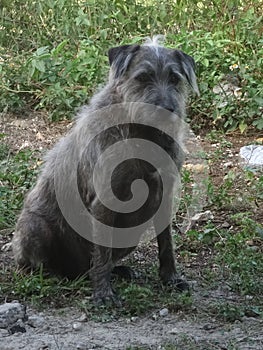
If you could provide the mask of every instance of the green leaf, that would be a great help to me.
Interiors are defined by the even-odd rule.
[[[205,58],[203,60],[203,65],[207,68],[209,65],[209,60]]]
[[[63,49],[68,42],[67,38],[66,40],[62,41],[58,46],[54,48],[51,52],[53,56],[57,56]]]
[[[263,118],[260,118],[256,120],[252,123],[252,125],[257,127],[259,130],[263,130]]]
[[[241,133],[241,134],[246,130],[248,125],[246,123],[242,122],[239,124],[239,129]]]
[[[41,55],[46,54],[48,53],[48,49],[49,47],[47,46],[43,46],[45,47],[41,47],[36,50],[35,55],[38,56],[43,56]]]
[[[33,60],[32,63],[37,70],[44,73],[45,71],[45,65],[44,61],[40,60]]]
[[[261,97],[256,96],[253,98],[256,103],[261,107],[263,106],[263,98]]]

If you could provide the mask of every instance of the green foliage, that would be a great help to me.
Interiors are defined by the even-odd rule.
[[[37,168],[37,152],[26,149],[20,151],[15,154],[10,153],[7,145],[1,143],[0,152],[0,179],[1,185],[0,194],[1,198],[0,207],[0,229],[14,226],[16,216],[22,205],[26,193],[31,187],[36,176]]]
[[[1,79],[0,108],[17,112],[27,108],[44,108],[48,110],[52,119],[62,118],[71,115],[74,109],[87,101],[97,87],[104,79],[107,68],[107,60],[106,53],[109,47],[119,44],[134,42],[141,42],[143,37],[155,34],[167,34],[167,46],[179,48],[194,56],[197,62],[197,66],[201,97],[193,102],[191,116],[195,126],[214,123],[218,126],[227,129],[239,128],[243,132],[249,124],[259,129],[263,129],[262,108],[262,64],[263,50],[260,35],[262,15],[262,0],[246,2],[241,0],[188,1],[127,0],[106,2],[102,0],[93,1],[75,0],[52,0],[34,2],[30,1],[11,0],[2,2],[0,24],[1,28],[0,35],[0,71]],[[237,95],[214,94],[213,88],[223,83],[227,78],[240,80],[240,89]]]
[[[134,284],[129,284],[126,288],[122,290],[122,297],[124,298],[125,302],[128,312],[132,315],[139,315],[145,313],[149,308],[153,308],[154,304],[153,302],[153,298],[154,294],[150,287],[151,286],[145,287],[144,287]]]
[[[241,321],[244,316],[252,317],[256,317],[257,316],[262,315],[262,311],[260,308],[256,307],[252,307],[248,305],[236,305],[229,303],[223,303],[215,305],[215,309],[214,312],[216,313],[216,317],[220,319],[222,319],[226,322],[234,322],[237,320]]]
[[[262,277],[263,265],[262,247],[263,243],[263,227],[252,219],[250,213],[243,213],[235,214],[230,217],[232,223],[236,228],[234,232],[232,230],[220,229],[210,222],[203,227],[200,231],[195,229],[189,230],[186,237],[188,250],[197,254],[207,249],[213,249],[213,259],[215,266],[220,267],[221,273],[212,273],[210,268],[204,272],[205,277],[210,285],[215,278],[224,278],[233,291],[234,290],[242,295],[260,295],[263,285]],[[184,256],[190,256],[185,253],[184,251]]]
[[[262,244],[263,232],[263,227],[252,219],[250,213],[240,213],[232,216],[232,220],[238,225],[239,229],[235,235],[227,231],[222,231],[220,240],[216,245],[216,249],[219,251],[216,259],[224,269],[224,274],[231,279],[229,279],[232,288],[244,295],[249,294],[259,294],[263,287],[262,275],[263,265],[263,257],[260,248]],[[257,242],[261,243],[258,247]]]

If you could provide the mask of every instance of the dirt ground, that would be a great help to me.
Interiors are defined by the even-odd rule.
[[[40,350],[61,349],[65,350],[82,349],[182,349],[217,349],[236,350],[263,349],[263,319],[247,315],[233,322],[223,322],[205,311],[212,302],[234,302],[241,298],[223,285],[209,290],[203,287],[201,279],[191,280],[193,303],[190,311],[185,312],[181,310],[174,312],[170,310],[166,316],[159,316],[160,308],[138,317],[121,317],[117,320],[104,322],[96,322],[91,319],[80,320],[83,311],[77,307],[65,307],[58,309],[50,307],[41,312],[27,305],[28,315],[38,316],[40,321],[33,326],[26,325],[26,332],[11,335],[4,329],[0,329],[0,350],[8,350],[25,349]],[[51,147],[54,142],[70,128],[72,123],[65,121],[57,123],[50,123],[44,114],[38,113],[24,119],[7,116],[1,118],[1,131],[5,136],[4,140],[14,151],[25,148],[45,150]],[[224,161],[231,167],[238,163],[238,151],[241,146],[262,135],[258,134],[237,137],[234,135],[228,136],[234,147],[226,156]],[[6,244],[11,240],[11,232],[6,235],[0,235],[0,268],[4,269],[13,265],[11,253]],[[200,142],[206,151],[216,147],[201,138]],[[224,223],[224,218],[217,217],[218,222]],[[214,176],[222,176],[223,171],[219,171]],[[262,210],[258,215],[259,221]],[[190,272],[193,265],[188,268]]]
[[[128,349],[129,347],[133,349],[165,349],[165,343],[168,349],[168,344],[174,344],[173,349],[238,349],[242,350],[255,349],[261,350],[263,345],[262,322],[256,319],[250,317],[237,322],[233,324],[223,324],[210,319],[199,319],[181,314],[171,315],[155,320],[153,320],[151,315],[139,318],[133,322],[128,319],[120,319],[116,321],[104,323],[89,321],[82,323],[80,329],[74,331],[73,326],[74,322],[80,315],[79,311],[75,308],[70,310],[66,308],[58,311],[54,310],[50,310],[42,314],[45,320],[44,324],[37,328],[27,327],[27,333],[16,333],[10,336],[0,332],[1,341],[0,350],[28,349],[32,350],[49,349],[61,349],[65,350],[82,349]]]

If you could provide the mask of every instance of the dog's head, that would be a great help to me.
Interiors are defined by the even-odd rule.
[[[162,107],[181,116],[183,114],[185,98],[188,90],[188,85],[197,94],[199,94],[195,72],[195,63],[192,57],[179,50],[169,49],[159,45],[158,40],[154,38],[152,41],[148,40],[144,45],[127,45],[111,48],[109,51],[109,60],[111,67],[110,79],[116,84],[118,91],[123,95],[123,101],[130,102],[143,102]]]

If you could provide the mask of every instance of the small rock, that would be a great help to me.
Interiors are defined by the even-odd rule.
[[[131,316],[131,322],[135,322],[139,319],[138,318],[137,316],[133,316],[132,318]]]
[[[203,327],[204,330],[208,331],[212,330],[216,328],[216,326],[212,324],[205,324]]]
[[[159,314],[162,318],[163,317],[167,316],[169,314],[169,310],[166,308],[165,308],[161,310],[160,309]]]
[[[152,318],[155,322],[158,318],[157,314],[153,314],[152,317]]]
[[[43,326],[45,322],[45,319],[43,317],[39,316],[30,316],[27,321],[28,325],[29,325],[34,328],[40,327],[44,327]]]
[[[84,313],[76,320],[79,322],[87,322],[88,320],[86,313]]]
[[[43,135],[39,132],[37,132],[36,137],[38,140],[43,141],[45,139]]]
[[[23,320],[23,321],[27,319],[26,311],[26,307],[23,305],[17,302],[13,302],[11,303],[7,303],[0,305],[0,328],[6,328],[10,326],[15,324],[19,319]]]
[[[231,225],[227,222],[226,221],[222,223],[224,224],[221,225],[222,228],[229,228]]]
[[[167,333],[172,334],[177,334],[178,332],[177,328],[174,328],[172,329]]]
[[[30,147],[30,145],[29,141],[24,141],[20,147],[19,146],[19,150],[23,150],[22,149]]]
[[[228,168],[233,166],[233,162],[229,161],[230,162],[227,162],[223,164],[224,168]]]
[[[82,329],[82,325],[81,322],[74,322],[72,326],[75,331],[80,331]]]

